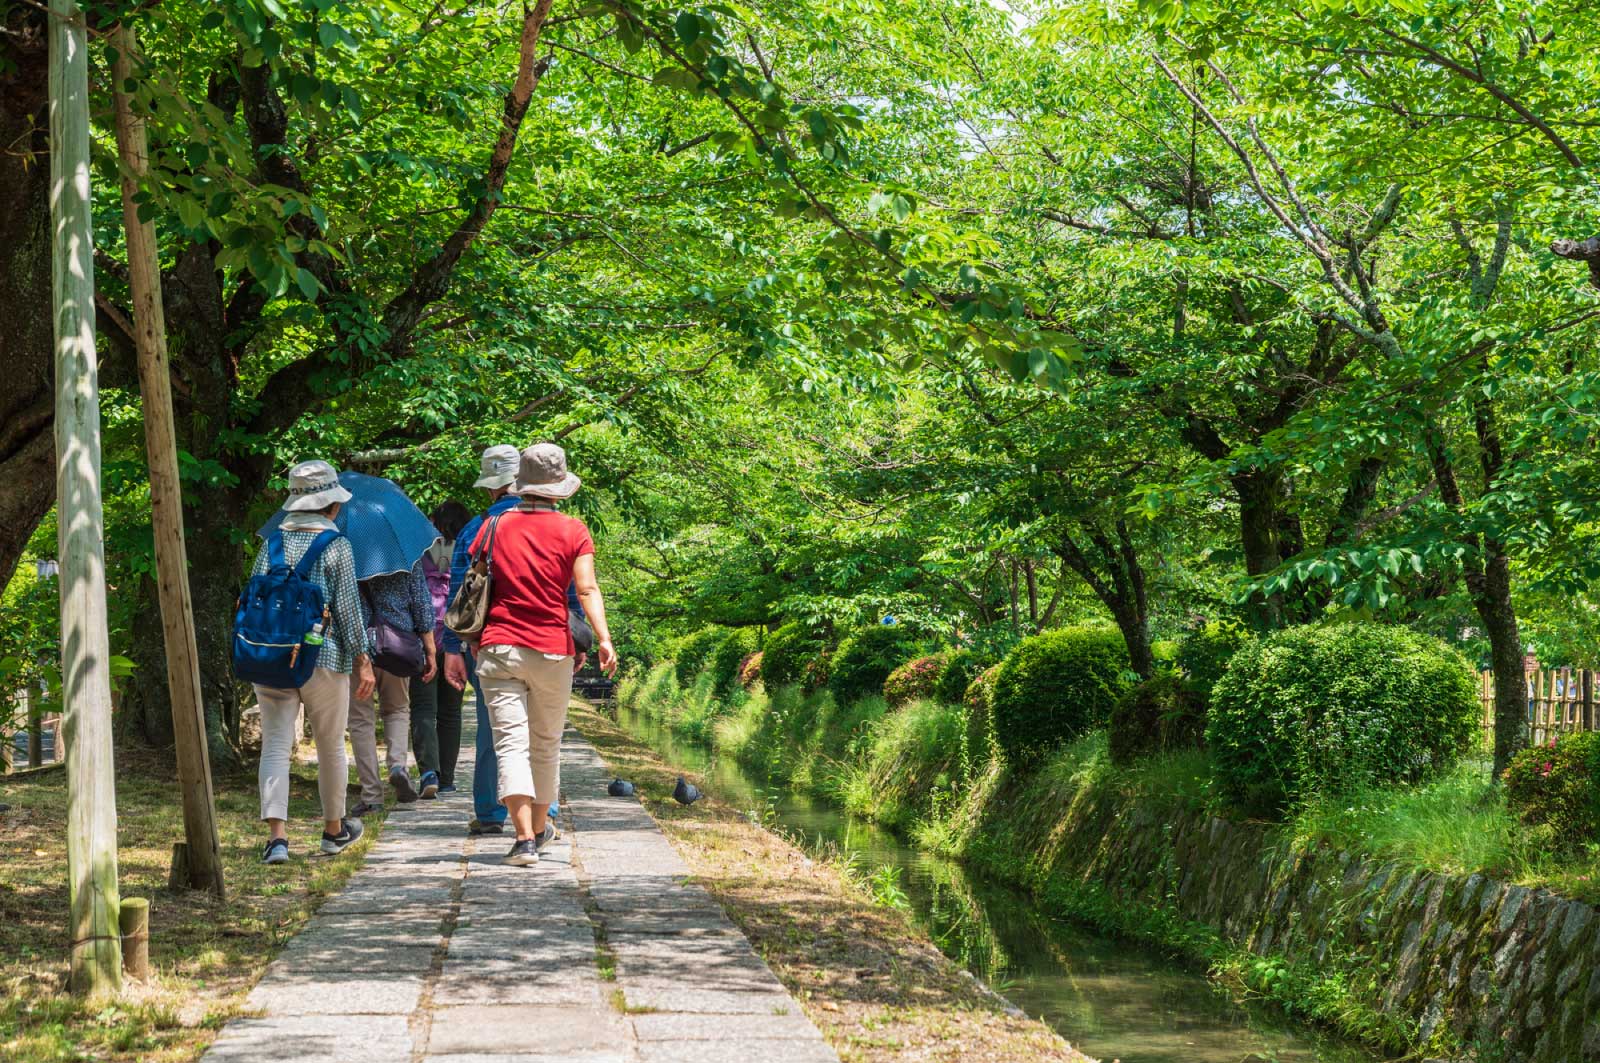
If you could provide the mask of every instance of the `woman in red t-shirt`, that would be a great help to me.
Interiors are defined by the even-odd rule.
[[[568,617],[567,588],[574,583],[596,641],[601,669],[610,675],[618,664],[595,574],[593,541],[583,521],[558,513],[553,502],[570,497],[581,484],[568,470],[564,450],[555,444],[538,444],[523,451],[513,492],[522,498],[522,504],[485,524],[472,548],[475,556],[492,533],[492,596],[487,620],[477,648],[478,677],[489,713],[499,767],[498,798],[507,806],[518,837],[505,862],[519,867],[538,863],[538,852],[554,833],[548,826],[547,809],[559,797],[559,749],[571,692],[575,654]]]

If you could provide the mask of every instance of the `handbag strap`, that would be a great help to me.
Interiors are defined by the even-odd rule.
[[[492,571],[492,555],[498,524],[505,514],[501,513],[493,516],[490,520],[487,532],[485,536],[482,550],[473,555],[473,561],[483,560],[487,570]]]

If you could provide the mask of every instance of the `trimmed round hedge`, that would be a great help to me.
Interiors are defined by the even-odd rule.
[[[883,696],[890,706],[899,707],[915,699],[932,697],[937,686],[947,666],[947,654],[933,654],[912,659],[895,668],[885,679],[882,689]]]
[[[1117,630],[1098,627],[1075,627],[1049,631],[1023,640],[1008,655],[994,678],[992,690],[993,730],[999,746],[1012,763],[1026,765],[1039,760],[1064,743],[1105,722],[1117,700],[1130,685],[1127,676],[1129,666],[1124,642]]]
[[[681,687],[689,687],[706,667],[716,649],[727,636],[728,629],[715,626],[708,626],[679,640],[672,653],[677,681]]]
[[[1572,851],[1600,839],[1600,732],[1578,732],[1518,751],[1503,774],[1507,806],[1527,825],[1547,828],[1553,848]]]
[[[711,653],[706,669],[713,676],[713,691],[720,693],[729,693],[739,685],[739,672],[742,661],[760,649],[760,632],[751,628],[739,628],[728,632],[724,638]]]
[[[1287,629],[1239,650],[1212,689],[1206,737],[1213,758],[1215,778],[1223,795],[1245,811],[1273,813],[1317,794],[1343,794],[1365,785],[1418,782],[1454,764],[1475,740],[1479,707],[1473,670],[1464,657],[1437,639],[1401,627],[1364,622]]]
[[[915,638],[901,625],[877,625],[860,629],[844,639],[828,664],[827,686],[840,704],[846,704],[864,697],[881,694],[885,680],[915,647]]]
[[[1185,680],[1171,673],[1159,673],[1124,693],[1112,711],[1108,725],[1109,755],[1114,764],[1126,766],[1152,754],[1203,747],[1206,724],[1206,706],[1204,698]]]
[[[769,634],[764,645],[761,672],[762,680],[769,693],[783,686],[802,682],[806,675],[807,666],[826,649],[827,640],[809,625],[798,621],[785,624]]]
[[[1176,663],[1188,680],[1191,688],[1204,699],[1209,699],[1211,691],[1224,672],[1233,656],[1251,640],[1252,636],[1246,628],[1233,620],[1211,621],[1186,635],[1177,646]]]
[[[945,704],[958,705],[963,703],[968,687],[984,669],[995,663],[992,658],[980,654],[970,649],[963,648],[952,651],[946,655],[947,662],[932,693],[935,700]]]

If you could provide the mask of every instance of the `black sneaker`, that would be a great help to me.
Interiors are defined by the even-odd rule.
[[[473,817],[469,822],[469,836],[502,835],[504,831],[504,822],[485,822]]]
[[[403,804],[412,803],[418,799],[418,794],[407,772],[402,768],[397,767],[390,772],[389,780],[396,792],[399,802]]]
[[[289,849],[287,839],[275,838],[267,841],[262,858],[262,863],[271,865],[286,863],[289,858]]]
[[[346,817],[341,822],[341,831],[336,835],[331,835],[326,832],[322,833],[321,846],[321,852],[330,855],[334,855],[339,853],[359,839],[364,832],[364,828],[360,820]]]
[[[442,795],[447,794],[453,794],[458,792],[457,787],[452,783],[443,783],[439,788],[438,793]]]
[[[518,840],[504,859],[503,863],[513,866],[530,866],[535,865],[540,861],[535,840]]]
[[[358,820],[367,815],[375,814],[382,811],[382,805],[363,801],[348,809],[347,817]]]
[[[560,837],[559,832],[553,822],[547,820],[547,824],[543,830],[534,840],[537,850],[543,850],[547,845]]]

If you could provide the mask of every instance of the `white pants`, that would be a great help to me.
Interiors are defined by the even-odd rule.
[[[559,755],[573,680],[573,658],[568,655],[552,655],[521,647],[489,645],[478,654],[478,677],[491,723],[499,771],[498,798],[503,802],[508,795],[532,797],[536,804],[553,804],[558,801],[560,776]]]
[[[310,722],[318,758],[318,785],[324,821],[344,818],[348,770],[344,744],[350,676],[318,667],[304,686],[298,689],[283,689],[254,686],[261,713],[262,745],[258,773],[261,819],[288,819],[290,763],[298,736],[297,720],[302,703]]]
[[[352,686],[349,702],[348,726],[363,803],[382,805],[386,778],[396,767],[405,770],[408,764],[410,721],[410,703],[409,680],[397,677],[381,669],[374,669],[376,684],[373,696],[357,700]],[[376,739],[376,721],[379,714],[383,717],[386,745],[385,770],[380,775]]]

